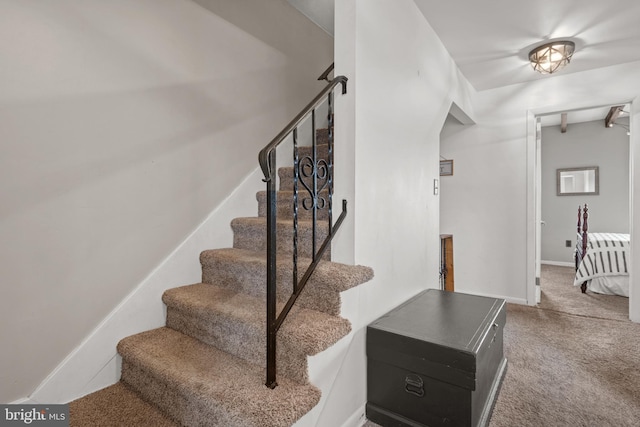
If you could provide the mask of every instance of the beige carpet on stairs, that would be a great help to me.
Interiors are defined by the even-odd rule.
[[[202,282],[167,290],[162,299],[167,308],[166,326],[121,339],[117,347],[122,359],[121,382],[70,403],[70,426],[166,426],[279,427],[291,426],[320,401],[320,390],[308,382],[307,357],[327,349],[350,332],[350,323],[340,316],[340,292],[368,281],[374,276],[369,267],[346,265],[330,261],[330,253],[326,253],[280,330],[277,339],[277,387],[272,390],[265,386],[266,277],[265,222],[264,193],[257,193],[258,217],[236,218],[230,223],[234,234],[233,248],[208,250],[201,253]],[[278,259],[277,263],[278,309],[282,309],[292,290],[292,175],[289,167],[280,172],[280,193],[278,197]],[[298,256],[299,279],[311,261],[311,231],[310,214],[300,214]],[[318,242],[327,234],[327,215],[320,214]],[[321,142],[327,135],[321,131],[318,138]],[[318,152],[327,154],[327,148],[321,146]]]
[[[74,401],[70,403],[70,426],[119,427],[147,426],[168,427],[174,427],[179,426],[164,414],[155,406],[144,401],[139,394],[132,390],[123,381],[116,384]]]

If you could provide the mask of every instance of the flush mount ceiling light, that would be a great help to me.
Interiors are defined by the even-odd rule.
[[[535,70],[543,74],[551,74],[569,64],[575,49],[575,44],[570,41],[556,41],[550,43],[544,44],[533,49],[529,54],[529,58],[532,65]]]

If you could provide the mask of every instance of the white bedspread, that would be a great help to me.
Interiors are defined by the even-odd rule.
[[[628,271],[629,265],[629,246],[630,238],[629,234],[609,233],[589,233],[589,242],[586,253],[576,273],[574,285],[578,286],[586,281],[593,280],[589,285],[589,289],[595,292],[629,297]]]

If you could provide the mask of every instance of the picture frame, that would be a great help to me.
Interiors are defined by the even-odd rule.
[[[453,174],[453,160],[440,160],[440,176],[452,176]]]
[[[579,167],[556,169],[556,182],[557,196],[594,195],[599,195],[599,166],[590,166],[586,167]]]

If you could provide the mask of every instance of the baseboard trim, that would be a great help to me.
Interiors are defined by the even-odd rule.
[[[231,229],[228,225],[232,217],[256,215],[255,193],[261,188],[261,170],[257,168],[240,183],[236,189],[215,208],[206,219],[193,230],[184,240],[103,319],[100,323],[44,380],[29,397],[33,401],[53,404],[58,403],[65,403],[117,382],[120,377],[120,365],[116,345],[122,338],[140,332],[164,326],[166,311],[161,299],[162,293],[167,289],[189,283],[198,283],[201,279],[201,272],[199,268],[199,255],[202,250],[213,248],[212,242],[216,242],[220,247],[231,244],[233,238]]]
[[[573,267],[576,265],[572,262],[550,261],[547,261],[543,260],[542,259],[541,264],[547,265],[558,266]]]
[[[370,403],[366,405],[366,410],[372,422],[379,424],[393,426],[415,426],[422,425],[424,424],[419,424],[401,414],[393,412],[385,408]]]
[[[341,427],[360,427],[364,425],[366,421],[365,408],[365,403],[354,412],[353,414],[347,418],[347,420],[343,423]]]
[[[15,401],[9,403],[9,405],[23,405],[36,404],[38,403],[26,397],[25,398],[19,399]]]
[[[456,290],[456,292],[464,293],[472,295],[493,298],[504,299],[508,303],[523,305],[529,305],[526,299],[509,297],[507,296],[498,295],[483,293],[474,292],[463,290]]]

